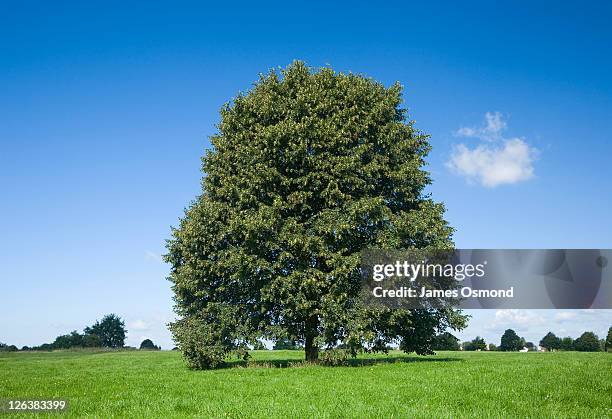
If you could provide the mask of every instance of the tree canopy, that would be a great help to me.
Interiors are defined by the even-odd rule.
[[[84,329],[84,333],[87,335],[94,335],[98,337],[102,347],[116,348],[120,348],[124,346],[126,334],[125,323],[120,317],[114,314],[109,314],[104,316],[101,321],[98,321],[93,325]]]
[[[540,344],[540,346],[550,351],[560,349],[561,347],[561,339],[557,337],[554,333],[550,332],[549,332],[541,339]]]
[[[455,336],[448,332],[443,333],[439,334],[435,337],[434,342],[432,346],[434,350],[445,351],[456,351],[460,350],[459,339],[455,337]]]
[[[574,341],[574,350],[578,351],[587,352],[595,352],[600,350],[599,338],[592,332],[586,331],[579,337]]]
[[[141,342],[139,350],[158,350],[162,349],[160,347],[155,345],[151,339],[145,339]]]
[[[18,348],[14,345],[10,345],[0,342],[0,352],[14,352],[18,351]]]
[[[382,249],[452,248],[452,229],[443,218],[444,207],[424,192],[431,178],[423,168],[430,146],[427,135],[416,129],[402,106],[402,89],[398,84],[388,87],[361,75],[337,73],[328,67],[315,71],[296,61],[281,72],[273,71],[261,77],[249,92],[241,94],[222,108],[217,134],[211,137],[212,147],[203,158],[202,194],[189,206],[167,245],[166,261],[172,266],[170,275],[179,319],[169,326],[190,367],[207,368],[219,365],[228,351],[254,343],[258,338],[294,340],[304,346],[306,359],[315,361],[320,347],[335,347],[340,341],[353,350],[385,350],[391,342],[397,342],[404,351],[431,354],[434,335],[448,328],[462,328],[466,319],[456,310],[367,308],[357,298],[360,288],[360,251],[370,247]]]
[[[487,345],[484,339],[485,338],[479,337],[481,336],[476,336],[473,340],[468,342],[464,342],[463,346],[463,350],[468,351],[476,351],[481,350],[479,351],[486,350]]]
[[[566,351],[572,351],[574,348],[574,340],[570,337],[565,337],[561,339],[560,348],[561,350]]]
[[[525,343],[523,339],[517,335],[513,329],[507,329],[502,336],[500,345],[499,349],[502,351],[518,351],[523,348]]]

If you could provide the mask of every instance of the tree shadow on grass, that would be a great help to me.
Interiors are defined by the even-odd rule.
[[[433,362],[463,362],[464,360],[459,358],[445,357],[441,358],[406,356],[390,356],[386,357],[364,358],[350,358],[338,362],[332,363],[321,360],[314,362],[296,359],[251,360],[247,361],[241,360],[231,360],[226,362],[221,368],[225,369],[230,368],[298,368],[312,366],[322,366],[331,368],[338,367],[362,367],[387,364]]]

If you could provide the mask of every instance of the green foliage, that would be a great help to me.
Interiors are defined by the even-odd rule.
[[[565,337],[561,339],[560,350],[566,351],[570,351],[574,350],[574,340],[570,337]]]
[[[333,348],[335,349],[327,349],[322,352],[321,363],[328,366],[335,366],[348,365],[350,353],[348,350]]]
[[[286,338],[282,338],[277,340],[273,346],[273,350],[293,350],[304,349],[299,346],[295,340],[291,340]]]
[[[87,348],[102,347],[102,341],[99,336],[92,334],[84,334],[83,337],[82,341],[83,343],[83,347]]]
[[[161,348],[155,345],[152,340],[148,339],[146,339],[141,342],[139,350],[160,350]]]
[[[14,352],[18,351],[18,348],[14,345],[10,345],[3,343],[0,342],[0,352]]]
[[[486,343],[484,339],[478,336],[476,338],[469,342],[464,342],[463,345],[463,350],[466,351],[479,351],[486,350]]]
[[[515,331],[511,329],[507,329],[504,333],[501,338],[501,343],[499,349],[502,351],[517,351],[523,348],[525,343],[523,339],[517,335]]]
[[[561,339],[557,337],[554,333],[550,332],[549,332],[541,339],[540,344],[540,346],[544,347],[545,349],[550,351],[557,350],[561,348]]]
[[[264,344],[264,343],[258,340],[253,344],[253,350],[267,350],[267,348]]]
[[[52,344],[48,343],[43,343],[43,344],[37,347],[34,347],[33,350],[42,351],[52,351],[54,348]]]
[[[101,321],[98,321],[93,325],[84,329],[85,334],[98,336],[102,347],[117,348],[124,347],[126,332],[124,321],[118,316],[114,314],[109,314],[104,316]]]
[[[229,353],[229,347],[234,351],[237,347],[231,333],[234,329],[234,324],[227,321],[219,323],[218,327],[211,321],[195,316],[185,317],[170,325],[170,329],[189,367],[195,369],[206,369],[218,367],[223,363],[224,357]]]
[[[203,158],[203,190],[172,234],[165,260],[170,263],[178,320],[170,327],[190,366],[217,366],[237,345],[250,344],[261,337],[276,340],[287,336],[304,345],[307,359],[316,359],[319,347],[344,342],[356,352],[362,349],[378,351],[397,340],[404,351],[431,354],[434,334],[448,328],[463,328],[466,318],[454,310],[395,310],[366,308],[358,300],[360,251],[371,246],[384,249],[431,248],[452,248],[451,229],[443,218],[444,206],[433,201],[423,190],[431,181],[423,166],[430,147],[426,135],[417,130],[400,107],[402,100],[400,85],[387,88],[371,79],[352,74],[336,73],[329,68],[313,71],[297,61],[281,72],[262,76],[253,89],[222,108],[218,134],[211,138],[212,147]]]
[[[593,332],[587,331],[589,332],[584,332],[581,336],[574,341],[574,350],[584,352],[596,352],[600,350],[599,339]]]
[[[444,332],[444,333],[436,335],[432,346],[433,350],[440,351],[456,351],[460,350],[459,339],[455,337],[455,336],[448,332]]]
[[[83,347],[83,336],[76,331],[72,331],[70,334],[58,336],[52,344],[54,349],[67,349],[75,347]]]
[[[608,351],[612,351],[612,327],[610,327],[608,331],[606,340],[605,341],[605,350]]]

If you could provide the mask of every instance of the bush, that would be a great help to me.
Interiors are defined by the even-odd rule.
[[[255,341],[257,342],[253,345],[253,349],[256,350],[267,350],[267,347],[260,341]]]
[[[140,345],[140,350],[159,350],[162,348],[160,347],[155,345],[152,340],[148,339],[146,339],[142,341]]]
[[[348,362],[349,354],[347,350],[339,349],[328,349],[323,352],[320,361],[321,364],[329,366],[337,366],[346,365]]]
[[[247,361],[251,356],[248,351],[250,349],[245,345],[241,345],[231,352],[239,359],[244,360],[242,361]]]
[[[224,329],[213,324],[207,323],[202,319],[195,317],[189,318],[181,319],[176,322],[171,324],[170,328],[176,340],[180,342],[179,347],[188,366],[193,369],[206,369],[215,368],[222,365],[226,356],[234,346],[232,343],[224,344],[217,343],[224,340]]]
[[[37,347],[34,347],[33,350],[46,351],[51,351],[54,349],[52,344],[46,343],[43,344]]]

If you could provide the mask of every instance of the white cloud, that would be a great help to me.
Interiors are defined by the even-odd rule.
[[[502,310],[496,310],[495,317],[493,323],[495,327],[510,325],[515,325],[518,327],[529,325],[536,325],[544,323],[544,318],[531,310],[513,309],[504,309]]]
[[[140,319],[138,319],[128,323],[128,330],[142,331],[146,331],[150,329],[149,325],[144,321]]]
[[[507,125],[499,112],[492,113],[486,112],[485,117],[485,124],[481,127],[462,127],[457,132],[458,136],[477,138],[485,142],[471,148],[463,144],[455,145],[449,161],[445,164],[454,173],[464,177],[470,182],[476,182],[488,187],[493,187],[504,184],[511,184],[527,180],[534,176],[534,170],[533,163],[537,156],[537,150],[520,138],[505,138],[501,135]]]
[[[555,316],[555,320],[560,321],[570,320],[576,318],[577,314],[576,312],[562,311],[563,312],[556,313]]]
[[[482,144],[472,150],[463,144],[456,145],[447,166],[455,173],[465,177],[470,181],[476,181],[487,187],[493,187],[503,184],[510,184],[531,179],[534,174],[533,162],[535,158],[536,150],[520,139],[516,138],[509,140],[505,140],[503,146],[493,146]]]
[[[474,138],[478,138],[482,140],[491,141],[497,140],[502,138],[501,133],[507,128],[507,124],[504,120],[500,112],[485,112],[485,124],[480,127],[462,127],[457,130],[456,135],[458,136]]]

